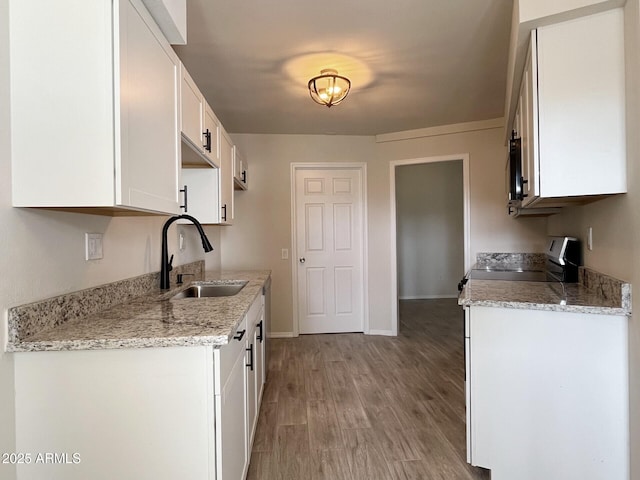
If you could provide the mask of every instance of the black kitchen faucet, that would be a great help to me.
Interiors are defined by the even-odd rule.
[[[169,273],[172,269],[173,254],[169,260],[168,254],[167,237],[168,228],[171,224],[180,219],[184,219],[188,220],[195,225],[201,237],[203,248],[205,252],[209,252],[213,250],[213,247],[207,237],[201,225],[197,219],[189,215],[185,214],[171,217],[165,222],[162,231],[162,241],[161,264],[161,272],[160,289],[170,289],[170,280]]]

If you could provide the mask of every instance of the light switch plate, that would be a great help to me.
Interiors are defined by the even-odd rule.
[[[95,260],[103,258],[103,234],[99,233],[85,233],[85,260]]]

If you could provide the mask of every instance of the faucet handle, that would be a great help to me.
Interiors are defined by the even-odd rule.
[[[173,268],[172,264],[174,256],[173,254],[172,254],[168,262],[168,271],[171,271]]]
[[[178,273],[177,276],[176,284],[178,284],[178,285],[183,283],[183,277],[188,275],[191,276],[195,276],[195,274],[191,273]]]

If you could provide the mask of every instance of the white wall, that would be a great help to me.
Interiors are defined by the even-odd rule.
[[[11,207],[10,115],[8,53],[8,17],[7,2],[0,2],[0,273],[2,277],[0,284],[0,415],[0,452],[15,452],[13,403],[14,383],[12,354],[3,353],[7,337],[6,314],[8,308],[49,297],[159,270],[160,264],[160,242],[161,228],[167,217],[145,217],[115,218],[78,214],[25,209],[15,209]],[[172,226],[169,232],[170,248],[175,255],[174,265],[205,258],[199,238],[191,226]],[[84,259],[84,232],[104,233],[104,259],[87,263]],[[184,252],[176,252],[178,229],[185,231],[187,247]],[[0,464],[0,478],[10,480],[16,477],[11,466]],[[219,236],[211,240],[218,253],[208,255],[219,255]]]
[[[10,156],[10,134],[9,101],[8,90],[9,84],[8,53],[8,7],[7,2],[0,2],[0,205],[6,204],[9,190],[7,185],[9,177],[7,163]],[[0,453],[7,452],[15,452],[14,389],[13,362],[11,355],[4,354],[3,347],[7,335],[6,324],[0,330]],[[7,289],[12,283],[10,280],[12,273],[4,264],[10,255],[9,230],[3,222],[0,231],[0,274],[2,278],[0,285],[0,299],[4,295],[3,290]],[[15,467],[0,464],[0,478],[11,480],[15,478]],[[0,300],[0,304],[4,303]]]
[[[584,251],[584,264],[594,269],[631,282],[634,288],[633,307],[634,314],[629,321],[630,385],[631,480],[640,480],[640,408],[640,315],[640,221],[640,56],[640,0],[627,0],[625,8],[625,25],[627,122],[628,193],[580,207],[568,209],[560,215],[549,218],[549,234],[570,233],[584,240],[588,226],[593,228],[593,251]]]
[[[362,137],[295,135],[234,135],[234,140],[245,153],[250,167],[250,190],[236,194],[234,227],[222,228],[222,265],[224,269],[247,268],[269,268],[273,270],[272,299],[272,332],[289,333],[293,331],[291,260],[281,260],[281,248],[291,249],[291,216],[290,163],[295,162],[366,162],[368,179],[369,301],[370,329],[391,332],[390,205],[390,161],[397,160],[466,153],[470,154],[471,254],[489,251],[520,252],[543,251],[546,232],[546,219],[512,219],[507,217],[504,193],[504,172],[507,152],[502,139],[503,126],[488,129],[449,134],[447,129],[434,129],[435,134],[413,139],[375,143],[374,137]]]
[[[484,252],[540,252],[544,250],[547,220],[543,218],[511,218],[507,216],[505,181],[507,155],[503,136],[504,128],[500,126],[458,133],[448,133],[442,128],[425,129],[421,137],[404,140],[382,142],[377,144],[377,155],[380,162],[469,153],[470,201],[470,247],[471,259],[475,260],[477,253]],[[453,125],[450,131],[456,131]]]
[[[458,297],[457,285],[464,273],[463,174],[462,160],[396,166],[396,200],[398,281],[399,299]]]

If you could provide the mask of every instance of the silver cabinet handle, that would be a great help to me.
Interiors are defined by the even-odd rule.
[[[302,256],[299,260],[300,263],[303,264],[305,263],[306,259],[303,257]]]

